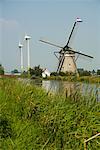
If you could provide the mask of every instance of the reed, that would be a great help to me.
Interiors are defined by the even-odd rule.
[[[88,94],[88,93],[84,96],[78,92],[66,97],[62,95],[56,94],[58,95],[49,94],[41,88],[31,85],[27,83],[23,83],[17,79],[0,78],[0,135],[1,149],[6,150],[36,150],[76,150],[74,149],[80,150],[84,150],[84,139],[87,139],[100,132],[100,102],[97,102],[96,96],[92,92]],[[92,150],[100,150],[100,138],[97,138],[92,141],[88,141],[87,149]]]

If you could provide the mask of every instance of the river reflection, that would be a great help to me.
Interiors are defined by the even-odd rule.
[[[49,92],[57,93],[62,94],[66,92],[69,96],[71,92],[75,91],[75,88],[78,87],[78,84],[76,84],[71,82],[67,82],[63,81],[65,82],[61,81],[50,80],[48,81],[43,81],[42,84],[43,89],[44,88]]]
[[[91,95],[91,94],[97,97],[96,98],[99,102],[100,100],[100,85],[98,84],[91,84],[79,82],[70,82],[66,81],[50,80],[38,80],[22,79],[18,79],[21,81],[25,83],[26,84],[33,84],[41,87],[47,91],[48,92],[50,93],[63,94],[61,95],[66,94],[66,96],[70,96],[71,94],[75,94],[76,92],[80,93],[79,92],[84,95]]]
[[[57,93],[58,94],[62,94],[66,93],[67,95],[68,96],[72,94],[72,93],[79,92],[83,94],[93,94],[97,96],[98,96],[99,100],[100,98],[100,86],[96,84],[90,84],[75,82],[60,81],[52,80],[43,80],[42,82],[42,86],[45,90],[46,89],[47,92]]]

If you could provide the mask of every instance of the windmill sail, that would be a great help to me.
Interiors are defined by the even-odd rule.
[[[57,74],[58,73],[60,72],[64,62],[65,57],[64,54],[60,54],[59,58],[59,62],[57,70]]]
[[[74,39],[78,26],[80,22],[81,22],[83,21],[79,18],[77,18],[76,21],[75,21],[70,34],[66,45],[68,47],[70,47],[72,43],[73,38]]]
[[[44,42],[45,43],[59,48],[64,48],[60,46],[50,42],[45,40],[39,40],[40,42]]]
[[[68,53],[70,54],[70,53],[73,53],[74,54],[74,51],[71,51],[71,50],[69,51],[69,46],[71,42],[71,39],[73,38],[73,35],[75,35],[73,34],[78,23],[78,22],[81,22],[81,19],[77,18],[77,20],[75,22],[72,29],[69,37],[66,46],[63,48],[64,53],[62,53],[62,55],[60,56],[61,58],[60,59],[61,59],[58,66],[58,65],[57,72],[63,71],[63,68],[66,68],[66,64],[64,64],[64,59],[69,59],[70,62],[69,64],[69,66],[67,66],[68,69],[67,70],[71,70],[69,69],[69,66],[70,66],[70,68],[72,68],[72,70],[74,70],[75,71],[76,70],[76,65],[74,65],[73,60],[74,59],[73,57],[75,57],[74,55],[71,55],[71,57],[65,57],[65,52],[68,51]],[[72,66],[70,66],[72,64]],[[67,60],[66,61],[67,62]],[[62,67],[64,67],[62,68]],[[69,55],[68,55],[69,56]],[[73,69],[74,68],[74,69]]]

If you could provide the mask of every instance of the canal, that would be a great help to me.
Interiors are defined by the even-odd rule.
[[[89,95],[87,96],[91,95],[95,96],[98,101],[100,101],[100,84],[97,84],[93,83],[95,84],[90,83],[76,82],[63,81],[59,80],[38,80],[22,79],[20,78],[19,80],[25,83],[26,85],[26,83],[34,85],[41,87],[49,93],[62,95],[66,95],[69,96],[76,93],[79,93],[83,95]]]
[[[72,82],[57,80],[43,80],[41,81],[36,80],[32,81],[32,84],[34,84],[38,86],[40,86],[44,89],[49,93],[61,94],[62,95],[67,93],[67,96],[70,96],[71,94],[80,93],[84,95],[91,95],[91,94],[97,97],[97,101],[98,99],[100,102],[100,85],[98,84],[93,84],[78,82]]]

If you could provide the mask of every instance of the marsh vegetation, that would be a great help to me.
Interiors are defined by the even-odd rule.
[[[92,92],[88,94],[83,95],[79,92],[73,94],[69,96],[65,96],[57,94],[52,94],[47,92],[40,87],[26,83],[23,83],[17,79],[0,78],[0,135],[1,149],[6,150],[27,150],[25,149],[32,150],[73,150],[75,149],[80,150],[84,150],[84,140],[89,138],[94,135],[100,132],[100,102],[96,100],[96,96]],[[96,138],[88,143],[87,148],[89,150],[100,150],[100,138]]]

